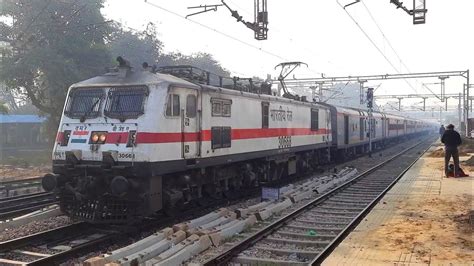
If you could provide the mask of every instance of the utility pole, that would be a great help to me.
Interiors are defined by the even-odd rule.
[[[312,94],[312,101],[315,102],[316,96],[316,91],[315,93],[316,87],[314,86],[310,86],[310,87]],[[321,98],[317,99],[320,101],[321,101]]]
[[[365,97],[364,92],[364,83],[368,81],[366,80],[359,80],[360,90],[360,105],[363,105],[364,103],[364,97],[365,99],[364,95]]]
[[[462,95],[463,94],[459,93],[458,109],[459,127],[461,130],[462,116],[462,110],[461,107],[462,109],[461,105]]]
[[[463,86],[462,96],[463,102],[463,111],[462,113],[463,117],[461,125],[461,131],[465,131],[464,132],[467,137],[466,128],[466,120],[467,122],[466,115],[466,87],[464,83]]]
[[[398,101],[399,101],[398,106],[398,111],[401,111],[401,102],[403,98],[404,97],[397,97]]]
[[[422,100],[423,98],[423,111],[426,111],[426,101],[427,97],[423,97]]]
[[[319,88],[318,94],[319,92],[319,101],[322,102],[323,100],[323,88],[324,82],[319,82],[317,83]]]
[[[450,77],[448,76],[441,76],[437,77],[441,80],[441,93],[440,98],[441,102],[444,102],[445,98],[445,80]]]
[[[369,156],[371,156],[372,150],[372,144],[373,120],[373,93],[374,89],[372,88],[367,88],[367,105],[368,109],[369,127],[369,132],[368,136],[369,142]]]
[[[469,86],[470,88],[469,68],[466,72],[466,103],[465,112],[466,112],[465,116],[465,120],[466,136],[470,136],[469,120]]]

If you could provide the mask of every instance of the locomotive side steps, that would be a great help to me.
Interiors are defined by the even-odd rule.
[[[216,256],[206,261],[203,265],[224,265],[229,262],[233,262],[254,265],[265,263],[285,265],[295,265],[299,264],[306,265],[319,265],[332,251],[359,223],[391,188],[413,165],[429,148],[434,140],[431,136],[391,157],[387,160],[375,166],[313,200],[267,226]],[[315,230],[318,234],[307,236],[306,233]],[[358,190],[365,193],[356,193]]]

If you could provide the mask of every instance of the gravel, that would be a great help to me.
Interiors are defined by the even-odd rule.
[[[222,253],[243,239],[253,234],[279,218],[290,213],[301,206],[309,202],[311,200],[307,199],[292,205],[292,207],[284,210],[279,214],[272,217],[263,223],[261,222],[256,224],[252,228],[241,233],[239,237],[231,238],[219,247],[212,247],[192,258],[190,262],[195,263],[202,263],[215,256]],[[336,166],[339,171],[345,167],[352,167],[357,164],[357,169],[360,173],[370,168],[379,163],[385,161],[387,157],[392,156],[398,153],[416,140],[409,143],[398,145],[385,150],[373,153],[372,158],[365,156],[356,159],[349,162],[340,164]],[[296,261],[300,261],[302,260],[289,258],[288,256],[278,256],[272,253],[267,256],[268,252],[259,250],[253,247],[241,253],[243,255],[254,257],[269,257],[275,259],[289,260]],[[328,230],[320,230],[319,234],[329,235],[327,234],[336,235],[340,231]],[[297,225],[305,227],[310,227],[312,223],[306,223],[294,221],[290,225]],[[298,217],[302,219],[313,220],[316,218],[309,214]],[[332,219],[331,222],[340,223],[347,223],[348,219]],[[321,227],[336,228],[341,226],[332,225],[330,224],[324,225],[317,224]],[[298,233],[306,234],[308,232],[304,230],[298,230],[290,229],[284,231],[294,231]],[[304,183],[307,179],[296,181],[292,184],[299,184]],[[332,173],[335,167],[327,167],[328,173]],[[271,247],[275,247],[275,243],[266,243]],[[304,249],[308,250],[309,246]],[[325,174],[320,174],[318,175],[322,176]],[[261,241],[257,244],[260,245]]]
[[[71,219],[66,216],[62,215],[60,216],[54,217],[44,220],[31,222],[18,228],[13,228],[5,229],[0,232],[0,242],[1,242],[18,238],[53,229],[63,226],[67,225],[72,224]]]

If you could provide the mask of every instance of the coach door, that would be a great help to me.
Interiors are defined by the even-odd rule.
[[[346,115],[344,115],[344,144],[347,145],[349,144],[349,117]]]
[[[198,91],[193,89],[180,89],[182,93],[180,93],[183,97],[184,103],[181,114],[182,147],[182,152],[183,158],[195,158],[199,156],[201,139],[200,132],[200,115],[201,115],[199,102]]]
[[[386,136],[386,119],[384,115],[383,114],[381,118],[382,134],[382,138],[385,138]]]

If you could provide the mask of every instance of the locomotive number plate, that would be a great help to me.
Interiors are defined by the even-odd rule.
[[[131,153],[119,153],[118,156],[118,158],[123,159],[131,159],[135,158],[135,154]]]
[[[279,149],[281,149],[290,148],[291,146],[291,136],[280,136],[278,137],[279,145]]]

